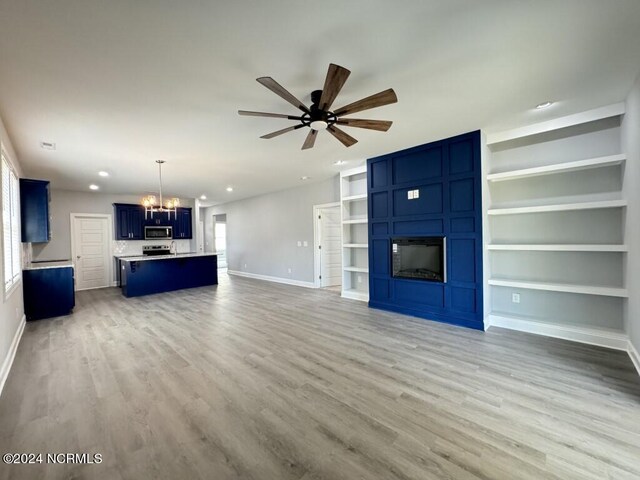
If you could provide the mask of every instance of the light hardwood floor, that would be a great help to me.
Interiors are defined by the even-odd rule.
[[[640,478],[640,380],[625,353],[498,329],[484,333],[369,309],[364,303],[340,299],[335,292],[300,288],[223,275],[219,286],[125,300],[117,288],[80,292],[73,316],[28,323],[0,403],[0,452],[102,453],[104,461],[98,465],[0,465],[0,478],[49,479],[253,479],[257,480],[418,479],[592,480]]]

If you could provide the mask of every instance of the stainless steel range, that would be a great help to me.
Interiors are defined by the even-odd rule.
[[[142,252],[144,256],[168,255],[172,254],[171,253],[171,247],[166,245],[150,245],[142,247]]]

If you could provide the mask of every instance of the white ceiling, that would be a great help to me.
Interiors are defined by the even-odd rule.
[[[497,130],[624,100],[640,68],[640,0],[563,0],[402,0],[360,0],[309,2],[297,0],[246,1],[158,0],[0,0],[0,111],[27,175],[51,180],[54,188],[88,190],[89,183],[98,183],[104,193],[138,193],[156,189],[156,158],[165,159],[165,190],[187,198],[206,194],[212,202],[221,202],[299,185],[303,174],[320,181],[367,158],[479,128]],[[348,150],[326,132],[320,132],[314,150],[300,151],[307,131],[300,130],[266,141],[258,136],[293,124],[286,120],[237,116],[238,109],[297,114],[296,109],[255,81],[258,76],[271,76],[308,104],[310,91],[321,88],[330,61],[353,71],[333,106],[338,107],[392,86],[398,94],[398,104],[360,113],[356,117],[394,120],[388,133],[352,128],[346,130],[360,141]],[[531,107],[548,99],[558,102],[546,111],[533,111]],[[41,150],[39,141],[56,142],[56,151]],[[97,177],[98,169],[112,173],[108,180]],[[349,160],[342,168],[332,165],[335,160]]]

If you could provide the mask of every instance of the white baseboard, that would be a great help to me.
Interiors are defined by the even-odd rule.
[[[2,391],[9,374],[12,365],[26,324],[26,319],[25,315],[23,315],[19,325],[6,356],[3,362],[2,367],[0,371],[0,396],[2,393]]]
[[[488,326],[485,320],[485,329],[493,327],[499,327],[562,339],[625,351],[629,351],[629,340],[627,334],[593,328],[545,323],[497,315],[489,315],[488,320]]]
[[[630,340],[628,343],[627,351],[639,375],[640,375],[640,355],[631,342]]]
[[[231,270],[227,269],[227,274],[233,275],[255,279],[290,285],[298,286],[308,288],[316,288],[313,282],[308,282],[291,279],[263,275],[245,272]]]

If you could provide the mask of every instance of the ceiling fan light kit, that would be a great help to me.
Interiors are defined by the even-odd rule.
[[[305,127],[310,129],[302,147],[303,150],[313,148],[318,131],[326,130],[344,145],[348,147],[358,142],[336,125],[383,131],[387,131],[393,125],[391,121],[343,118],[344,116],[397,102],[397,96],[392,88],[370,96],[342,107],[334,111],[330,110],[335,99],[344,85],[351,72],[343,67],[330,63],[323,89],[311,92],[312,103],[309,108],[289,92],[271,77],[259,77],[257,81],[303,112],[300,116],[272,113],[238,110],[239,115],[279,118],[297,121],[301,123],[259,137],[269,139]]]

